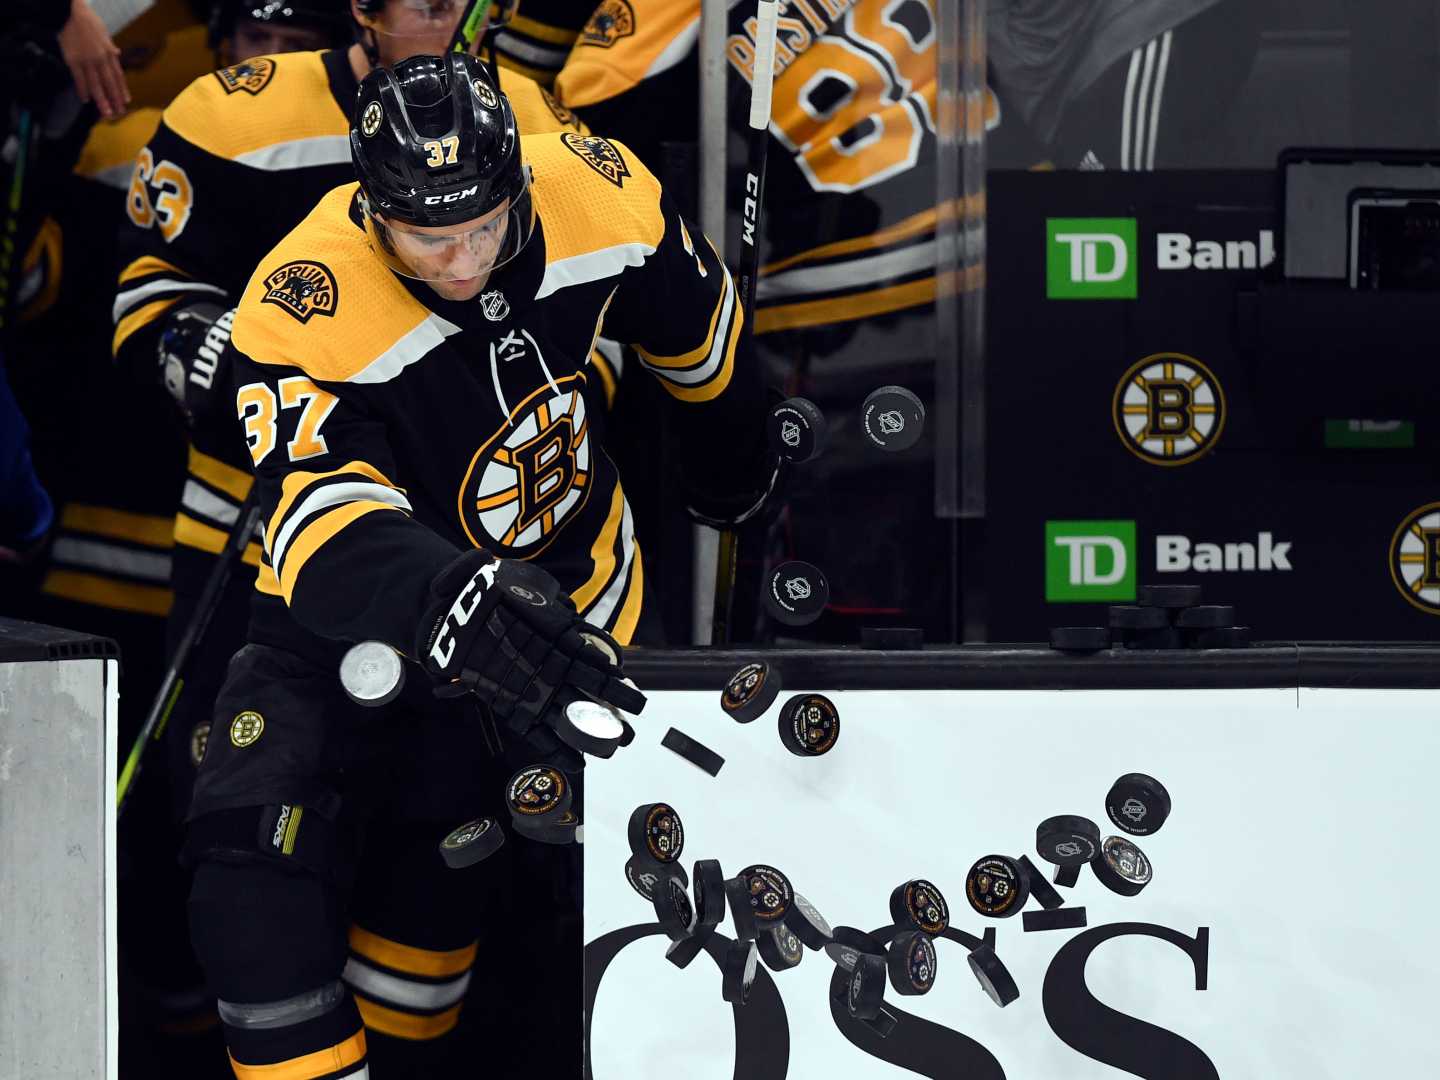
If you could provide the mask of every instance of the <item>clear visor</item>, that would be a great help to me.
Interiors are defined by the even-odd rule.
[[[429,227],[389,221],[365,208],[366,227],[374,249],[393,272],[409,278],[432,283],[450,283],[460,288],[486,277],[518,256],[529,241],[534,229],[534,218],[528,193],[517,200],[510,200],[480,218],[451,226]]]
[[[445,42],[426,52],[442,53],[468,7],[467,0],[401,0],[385,7],[384,12],[370,24],[375,33],[392,38]],[[491,1],[476,17],[482,26],[487,24],[501,6]]]

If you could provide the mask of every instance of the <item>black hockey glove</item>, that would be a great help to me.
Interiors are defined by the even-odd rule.
[[[496,719],[518,734],[526,736],[558,701],[561,709],[574,690],[631,714],[642,711],[646,697],[622,679],[622,649],[608,634],[584,621],[552,575],[530,562],[497,558],[482,550],[468,551],[445,568],[430,585],[432,600],[422,620],[415,653],[427,669],[444,682],[435,692],[443,697],[474,691],[490,708]]]
[[[229,404],[229,360],[226,352],[235,309],[226,310],[215,303],[200,302],[181,309],[169,317],[158,344],[158,358],[163,383],[192,426],[204,423],[213,417],[217,409]]]

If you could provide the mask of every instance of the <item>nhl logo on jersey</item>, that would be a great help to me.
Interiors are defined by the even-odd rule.
[[[580,44],[604,48],[609,48],[622,38],[633,35],[635,31],[635,16],[629,0],[603,0],[583,29],[580,36]]]
[[[331,270],[317,262],[301,260],[285,264],[268,275],[264,280],[267,291],[261,302],[275,304],[302,323],[306,323],[314,315],[333,316],[338,302],[338,287]]]
[[[617,187],[623,187],[623,180],[631,174],[623,158],[612,143],[598,136],[585,136],[568,132],[561,135],[563,144],[593,169]]]
[[[361,130],[366,137],[373,137],[380,128],[383,117],[383,110],[379,100],[369,102],[363,113],[361,123]]]
[[[516,407],[494,436],[478,450],[462,483],[459,499],[462,526],[472,543],[506,558],[531,558],[545,549],[565,522],[584,508],[593,482],[591,450],[584,396],[585,377],[577,374],[540,387]]]
[[[479,302],[483,313],[487,320],[494,322],[502,321],[507,318],[510,312],[510,307],[503,293],[499,290],[492,290],[481,295]]]
[[[497,96],[492,88],[484,80],[474,79],[473,86],[475,91],[482,104],[489,109],[497,109],[499,104]]]
[[[258,58],[215,71],[214,74],[228,95],[243,91],[253,96],[258,94],[271,82],[276,70],[275,62],[267,58]]]

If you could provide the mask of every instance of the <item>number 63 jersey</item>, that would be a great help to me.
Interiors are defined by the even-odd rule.
[[[600,331],[635,344],[640,362],[665,387],[685,442],[673,448],[697,482],[724,484],[723,473],[762,472],[765,455],[763,389],[742,338],[738,290],[705,237],[678,215],[656,181],[623,146],[592,136],[569,133],[521,137],[538,225],[523,252],[492,275],[476,299],[461,303],[442,299],[423,283],[397,276],[370,250],[354,184],[335,189],[262,261],[245,290],[234,323],[236,402],[257,477],[266,531],[256,619],[271,629],[279,601],[305,630],[339,640],[379,639],[410,653],[432,578],[465,547],[480,547],[504,558],[533,559],[556,577],[586,618],[628,644],[642,613],[645,570],[619,475],[592,433],[584,393],[592,347]]]

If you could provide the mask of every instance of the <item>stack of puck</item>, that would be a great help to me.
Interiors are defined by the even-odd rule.
[[[1051,648],[1064,651],[1091,652],[1114,646],[1135,650],[1242,648],[1249,646],[1250,629],[1237,624],[1236,610],[1232,605],[1201,604],[1201,588],[1196,585],[1151,585],[1141,588],[1139,605],[1114,605],[1108,608],[1108,627],[1061,627],[1050,630]]]
[[[573,793],[571,782],[564,772],[547,762],[521,768],[506,785],[506,799],[514,830],[520,835],[539,842],[560,845],[577,842],[581,823],[579,817],[572,809]]]
[[[684,847],[684,828],[678,813],[667,802],[641,804],[632,812],[627,827],[627,838],[631,854],[625,865],[626,878],[631,886],[642,898],[653,903],[663,891],[658,887],[670,877],[679,878],[683,887],[688,887],[689,880],[679,859]]]
[[[1092,820],[1074,815],[1059,815],[1046,819],[1037,827],[1036,848],[1041,858],[1057,867],[1054,884],[1068,888],[1076,886],[1082,868],[1088,864],[1096,878],[1112,892],[1127,897],[1138,895],[1151,881],[1154,870],[1148,858],[1131,837],[1146,837],[1158,831],[1170,814],[1171,799],[1163,784],[1145,773],[1131,773],[1117,778],[1104,799],[1109,820],[1125,835],[1101,836],[1100,827]],[[1025,913],[1025,929],[1057,929],[1084,925],[1082,909],[1064,908],[1058,893],[1047,884],[1033,866],[1025,866],[1030,871],[1025,878],[1046,911]],[[1061,912],[1081,911],[1080,916],[1065,915]]]

